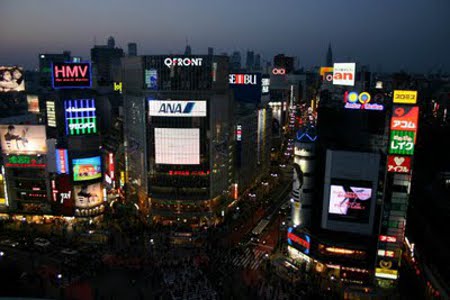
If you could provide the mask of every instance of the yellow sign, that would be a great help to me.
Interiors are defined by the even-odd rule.
[[[398,270],[385,269],[381,268],[376,268],[376,276],[380,275],[381,274],[387,274],[397,276],[398,274]]]
[[[114,85],[114,91],[120,91],[118,92],[122,93],[122,82],[115,82],[113,83]]]
[[[394,90],[393,103],[415,104],[416,104],[417,100],[417,91],[399,90]]]
[[[320,76],[322,76],[322,78],[325,74],[326,73],[332,73],[334,68],[332,67],[321,67],[320,70]]]

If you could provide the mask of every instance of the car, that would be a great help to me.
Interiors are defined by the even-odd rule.
[[[34,245],[36,245],[36,246],[44,248],[49,246],[50,245],[50,241],[44,238],[38,238],[34,239]]]
[[[16,241],[10,240],[11,239],[8,239],[0,241],[0,245],[5,246],[13,247],[13,248],[18,246],[20,244]]]
[[[75,255],[79,252],[76,250],[68,248],[64,248],[66,249],[62,249],[61,252],[62,254],[69,255]]]

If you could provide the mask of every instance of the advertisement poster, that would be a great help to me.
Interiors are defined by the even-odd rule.
[[[103,201],[103,194],[102,187],[100,183],[93,184],[88,184],[78,185],[74,186],[75,207],[80,208],[91,208],[100,205]]]
[[[334,63],[333,72],[333,84],[336,85],[354,86],[355,80],[356,63]]]
[[[333,183],[330,187],[330,197],[328,213],[331,215],[342,217],[345,219],[353,219],[357,221],[367,221],[369,213],[372,196],[372,188],[366,187],[355,186],[350,183],[348,184],[334,185]]]
[[[0,125],[0,135],[2,152],[8,154],[35,154],[39,153],[41,154],[46,153],[47,149],[46,140],[46,133],[45,126],[39,125]]]
[[[417,132],[418,124],[419,110],[419,106],[402,106],[394,105],[393,110],[393,116],[392,114],[390,129],[393,130],[399,130],[412,131]]]
[[[96,111],[95,100],[93,99],[76,99],[72,100],[64,100],[64,107],[65,116],[66,134],[68,135],[86,135],[93,134],[97,133]]]
[[[12,67],[0,66],[0,92],[15,92],[24,91],[25,89],[24,73],[22,67]]]
[[[27,95],[27,97],[28,111],[32,113],[39,113],[40,111],[39,107],[39,103],[38,96],[36,95]]]
[[[74,177],[73,178],[74,181],[83,181],[92,180],[96,179],[101,178],[102,174],[101,165],[101,160],[100,156],[94,156],[96,157],[82,158],[72,159],[73,173]]]
[[[402,156],[388,155],[388,172],[400,173],[404,173],[409,174],[411,170],[411,157],[406,156]]]

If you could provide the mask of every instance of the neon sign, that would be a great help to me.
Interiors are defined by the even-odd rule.
[[[241,141],[242,139],[242,125],[236,125],[236,141]]]
[[[7,156],[6,157],[6,161],[5,165],[6,167],[15,168],[44,168],[47,166],[46,165],[43,161],[43,157],[39,156],[15,155],[9,155]]]
[[[210,171],[183,171],[171,170],[167,173],[171,176],[205,176],[210,174]]]
[[[380,104],[375,103],[373,104],[369,103],[372,99],[371,95],[367,92],[358,93],[353,91],[351,92],[346,91],[344,94],[344,98],[345,106],[346,109],[353,109],[372,110],[376,110],[380,111],[384,109],[384,106]]]
[[[202,62],[203,58],[165,58],[164,60],[164,64],[168,67],[177,66],[202,66]]]
[[[379,237],[379,241],[384,242],[391,243],[395,243],[397,242],[397,238],[395,236],[391,236],[381,235]]]
[[[67,174],[69,173],[68,158],[68,154],[67,149],[56,149],[56,155],[57,173],[60,174]]]
[[[411,170],[411,157],[405,156],[398,156],[388,155],[388,172],[399,173],[404,173],[409,174]]]
[[[288,244],[292,246],[293,244],[294,243],[304,248],[303,250],[304,254],[309,254],[310,247],[310,243],[311,241],[309,236],[305,234],[301,234],[305,237],[302,237],[298,236],[293,233],[293,228],[289,226],[288,231],[287,238]]]
[[[393,100],[393,104],[394,103],[415,104],[417,101],[417,91],[399,90],[394,90]]]
[[[407,131],[403,131],[393,130],[392,132],[391,130],[389,154],[413,155],[414,153],[414,148],[415,132]]]
[[[275,75],[284,75],[286,74],[286,70],[283,68],[275,68],[272,70],[272,74]]]
[[[65,100],[64,103],[66,130],[66,135],[79,135],[92,134],[97,133],[96,118],[96,114],[95,99],[76,99],[74,100]]]
[[[91,66],[90,62],[75,63],[71,62],[65,63],[54,63],[52,66],[52,85],[54,89],[69,88],[91,88]]]

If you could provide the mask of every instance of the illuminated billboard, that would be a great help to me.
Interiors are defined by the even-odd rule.
[[[145,85],[147,89],[154,90],[158,90],[158,74],[156,69],[149,69],[145,70]]]
[[[355,80],[355,76],[356,64],[354,63],[334,63],[333,72],[333,84],[336,85],[354,86]]]
[[[123,89],[123,83],[121,82],[113,82],[113,90],[118,92],[121,93],[122,93]]]
[[[394,90],[393,99],[393,103],[408,104],[416,104],[417,102],[417,91],[403,90]]]
[[[0,92],[16,92],[25,90],[25,85],[23,69],[20,67],[12,67],[0,66]]]
[[[27,95],[28,112],[35,113],[39,113],[40,111],[39,107],[39,103],[38,96],[36,95]]]
[[[382,111],[381,110],[385,109],[383,104],[384,98],[382,94],[377,94],[376,97],[372,98],[371,94],[367,92],[363,92],[359,93],[354,91],[349,92],[347,90],[344,94],[344,98],[345,108],[348,109],[374,110]]]
[[[94,99],[76,99],[72,100],[64,100],[64,107],[65,116],[66,134],[68,135],[84,135],[93,134],[97,133],[96,112],[95,101]]]
[[[269,94],[270,86],[270,76],[268,75],[262,75],[261,82],[261,87],[262,95],[267,95]]]
[[[389,153],[391,154],[410,155],[414,155],[415,132],[411,131],[392,130],[391,133],[390,138]]]
[[[68,153],[67,149],[56,149],[56,161],[57,173],[60,174],[67,174],[69,173],[68,158]]]
[[[404,173],[409,174],[411,170],[411,157],[405,156],[388,155],[388,172],[399,173]]]
[[[103,201],[103,194],[102,187],[100,183],[96,183],[92,184],[86,184],[78,185],[74,186],[75,207],[80,208],[91,208],[100,205]]]
[[[47,122],[47,125],[50,127],[56,127],[56,120],[55,105],[54,101],[46,101]]]
[[[52,68],[52,86],[54,89],[73,88],[91,88],[91,66],[90,62],[82,62],[78,63],[70,62],[64,63],[53,63]]]
[[[287,241],[290,246],[292,246],[298,250],[305,254],[309,254],[311,245],[311,240],[310,236],[304,233],[294,233],[294,228],[290,227],[288,229],[287,237]]]
[[[206,101],[194,101],[180,100],[149,100],[149,115],[152,116],[177,117],[206,117],[207,113],[207,108]]]
[[[399,130],[412,131],[417,132],[418,124],[419,110],[419,106],[402,106],[394,105],[393,110],[393,114],[391,118],[391,122],[390,129],[393,130]]]
[[[181,165],[196,165],[200,164],[200,130],[197,128],[155,128],[154,134],[155,138],[155,163],[158,164]]]
[[[255,103],[259,103],[261,99],[262,91],[262,84],[261,73],[242,73],[238,74],[229,74],[229,87],[233,90],[236,101],[242,102]]]
[[[8,155],[6,156],[5,157],[5,167],[12,168],[45,168],[46,166],[44,159],[44,157],[40,155]]]
[[[359,222],[368,222],[372,196],[372,183],[370,182],[365,183],[361,182],[346,180],[339,180],[340,184],[331,184],[330,189],[330,195],[328,211],[330,219],[342,219],[351,220]]]
[[[2,152],[8,154],[31,154],[46,153],[47,149],[46,140],[46,133],[45,126],[41,125],[0,125],[0,135]]]
[[[164,64],[168,67],[170,68],[176,66],[202,66],[202,64],[203,58],[194,58],[190,57],[178,58],[172,58],[168,57],[164,59]]]
[[[101,157],[99,156],[92,157],[72,159],[73,181],[83,181],[92,180],[96,179],[101,178],[102,174],[101,165]]]

